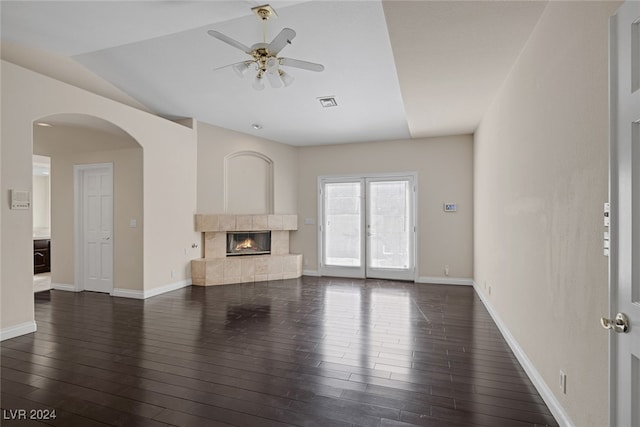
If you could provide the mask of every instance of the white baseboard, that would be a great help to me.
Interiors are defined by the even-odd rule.
[[[420,277],[414,282],[419,283],[437,284],[452,285],[456,285],[473,286],[473,279],[467,278],[443,277]]]
[[[133,290],[117,288],[114,288],[110,295],[114,297],[130,298],[137,299],[145,299],[144,292],[145,291],[139,290]]]
[[[59,283],[51,283],[51,289],[65,291],[75,292],[79,292],[78,288],[77,290],[75,286],[75,285]]]
[[[551,412],[561,427],[574,427],[575,425],[549,387],[531,361],[510,332],[508,328],[494,309],[487,298],[481,291],[481,287],[474,281],[472,281],[475,292],[479,296],[485,307],[495,322],[504,338],[520,363]]]
[[[1,329],[0,332],[0,341],[2,341],[13,338],[23,335],[35,332],[37,330],[36,321],[29,321],[20,324]]]
[[[156,288],[148,290],[131,290],[127,289],[115,288],[111,294],[111,296],[138,299],[145,299],[165,293],[169,292],[186,287],[192,284],[191,278]]]
[[[316,270],[303,270],[302,274],[305,276],[320,277],[320,273]]]

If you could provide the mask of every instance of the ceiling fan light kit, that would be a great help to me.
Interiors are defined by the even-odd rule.
[[[266,24],[269,19],[277,16],[275,11],[269,4],[252,8],[257,17],[264,23],[263,42],[254,44],[249,47],[215,30],[208,30],[209,35],[238,49],[251,56],[253,59],[240,62],[215,69],[231,67],[239,77],[243,77],[253,63],[257,73],[253,82],[254,89],[263,90],[265,86],[263,81],[265,74],[272,88],[286,87],[292,85],[294,77],[282,70],[281,66],[298,68],[317,72],[324,71],[324,65],[290,58],[278,57],[279,52],[290,43],[296,35],[295,30],[285,27],[270,43],[266,43]]]

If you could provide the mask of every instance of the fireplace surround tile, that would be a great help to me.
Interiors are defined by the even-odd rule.
[[[200,260],[193,260],[191,264],[191,268],[192,282],[194,284],[200,285],[204,285],[205,281],[206,273],[206,263],[199,259]]]
[[[196,214],[195,219],[196,231],[219,231],[219,215],[204,215]]]
[[[269,273],[269,257],[265,257],[263,256],[255,259],[254,269],[256,276],[258,275],[267,277]]]
[[[252,216],[248,215],[237,215],[236,218],[236,230],[239,231],[254,231],[252,224]]]
[[[268,229],[273,230],[283,230],[283,215],[269,215],[268,218]]]
[[[272,254],[277,255],[283,255],[289,253],[289,231],[276,230],[271,232],[271,250]]]
[[[205,272],[206,270],[205,284],[217,285],[223,283],[224,261],[223,259],[210,259],[206,264]]]
[[[298,226],[297,221],[297,215],[282,215],[283,219],[283,229],[286,230],[297,230]]]
[[[226,259],[225,257],[224,268],[224,277],[226,278],[230,277],[239,278],[241,275],[241,259],[236,258]]]
[[[221,215],[220,218],[220,228],[219,226],[220,231],[236,231],[236,216],[234,215]]]
[[[255,267],[256,259],[253,257],[243,257],[241,260],[241,282],[249,282],[254,281],[255,271]]]
[[[224,258],[226,255],[226,233],[218,232],[206,232],[205,235],[205,258]]]
[[[268,224],[268,216],[266,215],[254,215],[252,218],[252,231],[268,230],[269,229]]]

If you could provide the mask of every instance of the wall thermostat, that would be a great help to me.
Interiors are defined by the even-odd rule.
[[[447,212],[456,212],[457,210],[457,205],[454,203],[445,203],[444,206],[444,211]]]
[[[31,193],[27,190],[11,190],[11,209],[28,209],[31,205]]]

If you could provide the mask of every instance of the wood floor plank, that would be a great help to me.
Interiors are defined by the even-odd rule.
[[[35,311],[38,332],[4,341],[0,347],[2,409],[56,409],[57,420],[34,420],[22,425],[99,426],[295,426],[344,427],[351,426],[526,427],[558,425],[509,348],[481,302],[471,287],[420,284],[380,280],[305,277],[298,279],[209,287],[188,287],[145,300],[118,298],[93,292],[72,293],[53,290],[36,294]],[[3,420],[3,425],[17,425],[17,421]]]

